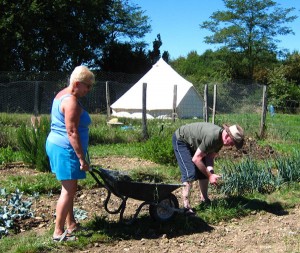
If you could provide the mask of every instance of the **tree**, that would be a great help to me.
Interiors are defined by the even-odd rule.
[[[169,63],[170,59],[170,55],[168,51],[164,51],[162,55],[162,57],[166,63]]]
[[[116,42],[106,47],[106,50],[104,51],[100,61],[96,63],[99,64],[101,70],[105,71],[114,72],[118,72],[134,74],[143,74],[148,71],[151,66],[148,59],[147,55],[142,48],[134,50],[132,46],[128,43],[116,43]]]
[[[160,48],[162,45],[163,44],[161,38],[160,34],[157,34],[157,38],[153,41],[152,46],[153,44],[153,49],[148,51],[148,56],[151,66],[157,62],[161,57],[168,63],[170,59],[170,56],[168,51],[164,51],[162,55],[161,56]]]
[[[289,81],[294,82],[300,87],[300,52],[296,51],[295,51],[292,53],[287,55],[286,59],[283,62],[284,66],[286,66],[286,77]]]
[[[278,35],[282,35],[293,34],[293,31],[284,24],[294,21],[298,17],[289,14],[296,8],[281,8],[273,0],[223,0],[224,3],[227,10],[223,11],[217,11],[212,14],[209,21],[206,21],[200,24],[200,28],[207,29],[213,33],[213,35],[205,37],[205,42],[209,44],[222,44],[238,57],[239,66],[243,65],[246,66],[246,73],[248,78],[253,79],[254,70],[257,65],[262,64],[266,62],[265,57],[273,54],[277,52],[277,47],[276,43],[280,41],[277,38]]]
[[[287,66],[282,65],[269,72],[268,77],[268,98],[270,103],[277,108],[277,110],[290,113],[294,113],[300,105],[299,100],[300,102],[300,86],[293,81],[288,81],[286,77],[288,70]]]
[[[220,83],[229,81],[230,77],[229,73],[230,69],[228,64],[226,60],[228,59],[228,52],[224,52],[224,50],[218,50],[214,52],[211,50],[206,50],[202,55],[198,55],[196,51],[192,51],[187,55],[186,59],[183,57],[181,57],[173,61],[172,60],[172,65],[176,70],[176,71],[182,75],[190,81],[202,92],[205,84],[212,83]]]
[[[110,56],[108,49],[117,48],[122,43],[124,48],[133,50],[131,53],[136,57],[142,52],[146,45],[141,39],[150,29],[148,22],[148,17],[144,15],[138,6],[128,4],[127,0],[84,0],[65,1],[61,0],[45,1],[36,1],[0,0],[0,54],[5,61],[0,61],[0,70],[13,71],[50,71],[65,70],[69,71],[79,64],[87,64],[89,67],[98,68],[97,64],[103,55]],[[127,64],[128,60],[122,63]]]
[[[46,1],[22,1],[14,0],[8,1],[0,0],[0,31],[1,35],[0,44],[0,55],[7,60],[0,62],[0,70],[17,71],[27,71],[32,70],[36,71],[55,70],[70,70],[75,66],[84,63],[92,64],[98,51],[105,40],[104,33],[101,29],[101,25],[108,16],[108,6],[111,0],[106,0],[64,1],[60,0]]]
[[[160,58],[161,57],[160,48],[162,45],[161,37],[160,34],[158,34],[156,39],[153,42],[153,50],[149,50],[148,54],[150,61],[152,65],[156,63]]]
[[[134,4],[130,4],[127,0],[114,0],[109,8],[109,17],[102,25],[103,29],[106,33],[106,44],[111,45],[115,43],[120,43],[124,42],[128,43],[134,47],[144,47],[146,44],[142,39],[147,32],[148,34],[151,30],[151,27],[149,23],[149,18],[139,6]]]
[[[102,56],[97,59],[97,62],[102,70],[114,72],[139,73],[143,73],[148,70],[150,65],[145,52],[146,43],[142,40],[145,34],[151,31],[151,27],[148,22],[148,16],[146,16],[139,6],[130,3],[126,0],[115,0],[109,8],[109,18],[101,25],[106,34],[106,38],[102,53]]]

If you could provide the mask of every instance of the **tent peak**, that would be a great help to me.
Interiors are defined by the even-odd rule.
[[[158,66],[162,64],[167,64],[162,57],[152,66],[160,67]]]

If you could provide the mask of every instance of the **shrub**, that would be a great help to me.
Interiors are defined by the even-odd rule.
[[[144,143],[146,144],[142,146],[141,154],[144,159],[150,160],[159,164],[172,165],[176,166],[175,165],[177,164],[172,145],[172,140],[171,136],[158,135],[154,136],[153,136]]]
[[[89,145],[105,144],[120,143],[129,143],[133,142],[138,141],[141,139],[141,131],[139,127],[133,127],[131,126],[127,128],[123,127],[110,127],[106,125],[98,125],[90,128],[89,135]]]
[[[44,172],[50,171],[50,165],[49,160],[46,153],[45,147],[46,139],[50,130],[50,124],[48,118],[41,117],[40,122],[33,127],[28,127],[24,124],[21,125],[17,132],[17,139],[23,161],[31,165],[39,171]]]

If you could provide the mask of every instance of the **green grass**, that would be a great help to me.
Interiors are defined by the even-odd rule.
[[[195,207],[200,218],[191,220],[180,214],[174,221],[163,224],[154,222],[147,216],[141,216],[136,223],[130,226],[125,226],[119,223],[108,221],[106,217],[96,217],[84,224],[93,235],[89,236],[81,235],[79,241],[57,245],[50,240],[53,229],[39,236],[33,231],[24,235],[23,233],[1,238],[0,252],[65,252],[69,249],[83,250],[89,245],[96,243],[112,243],[116,240],[132,238],[140,239],[149,236],[149,229],[159,235],[166,234],[171,237],[182,234],[197,233],[210,230],[210,224],[216,224],[221,221],[225,222],[234,218],[246,216],[253,212],[270,212],[278,214],[282,214],[300,203],[300,184],[296,182],[286,182],[269,194],[254,192],[246,193],[241,196],[226,196],[221,194],[216,190],[211,190],[216,196],[211,206],[200,205]],[[238,123],[245,129],[246,137],[255,139],[262,145],[271,145],[274,150],[281,154],[292,154],[296,150],[300,150],[300,115],[290,115],[276,114],[274,118],[267,115],[267,125],[265,139],[258,138],[260,123],[260,115],[255,114],[223,115],[217,115],[216,123],[221,125],[225,123],[232,124]],[[139,120],[122,120],[127,125],[131,125],[133,130],[123,130],[119,128],[111,128],[106,125],[106,117],[102,115],[92,115],[91,138],[92,145],[90,145],[89,152],[91,159],[111,156],[142,157],[145,151],[145,143],[141,138],[141,124]],[[29,195],[37,193],[43,194],[56,193],[60,192],[60,184],[51,173],[39,173],[41,174],[28,176],[25,174],[21,176],[11,175],[1,181],[1,187],[13,192],[17,188]],[[24,121],[30,126],[30,115],[18,114],[6,114],[0,113],[0,127],[4,130],[0,136],[1,143],[9,143],[14,152],[1,148],[2,160],[9,160],[8,154],[17,154],[18,147],[14,139],[16,130]],[[158,136],[162,127],[164,136],[169,136],[178,126],[200,120],[178,120],[174,123],[171,121],[156,120],[148,122],[148,129],[150,136]],[[160,164],[152,168],[136,168],[137,172],[142,173],[151,171],[157,175],[165,175],[165,180],[174,179],[179,182],[179,171],[177,166]],[[88,172],[86,179],[79,182],[80,186],[85,189],[90,189],[96,187],[96,182]],[[218,170],[222,170],[223,161],[219,160],[215,163]],[[20,155],[15,155],[12,160],[20,162]],[[266,161],[257,161],[262,163]]]
[[[18,188],[18,189],[26,194],[35,194],[33,193],[47,194],[51,192],[56,193],[60,191],[61,186],[53,174],[49,173],[43,173],[35,175],[30,174],[28,175],[11,175],[7,176],[5,180],[1,180],[1,188],[4,188],[11,192]]]
[[[11,236],[2,238],[1,240],[1,244],[0,248],[1,252],[14,253],[35,253],[50,252],[55,249],[55,246],[50,240],[51,237],[50,232],[43,234],[37,234],[36,232],[32,231],[24,235],[23,233],[22,236],[18,235]]]
[[[125,143],[109,144],[95,145],[91,145],[89,148],[89,154],[92,159],[93,155],[95,157],[119,156],[134,157],[138,157],[143,144],[142,142],[136,142],[134,143]]]

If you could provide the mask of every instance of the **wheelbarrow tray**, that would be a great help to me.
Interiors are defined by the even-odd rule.
[[[100,168],[97,169],[99,174],[104,181],[105,185],[111,192],[117,196],[122,196],[132,198],[138,200],[152,202],[157,202],[166,198],[168,198],[171,193],[182,186],[181,184],[175,184],[153,183],[137,182],[132,180],[127,174],[117,171]]]

